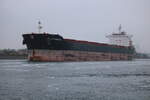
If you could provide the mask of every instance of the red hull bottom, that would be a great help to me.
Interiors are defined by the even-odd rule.
[[[132,55],[128,54],[112,53],[95,52],[81,51],[64,50],[33,50],[35,51],[31,50],[30,49],[28,57],[29,61],[33,61],[48,62],[59,62],[74,61],[110,61],[125,60],[132,60]]]

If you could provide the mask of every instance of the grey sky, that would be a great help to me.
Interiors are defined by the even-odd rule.
[[[0,0],[0,49],[7,48],[26,48],[22,44],[22,34],[29,32],[37,32],[37,23],[39,19],[41,20],[43,27],[42,31],[53,33],[58,33],[66,38],[71,38],[75,39],[92,41],[99,42],[107,42],[107,38],[105,36],[113,32],[117,32],[119,24],[122,24],[123,29],[128,33],[133,35],[133,41],[138,51],[150,53],[150,14],[150,0]]]

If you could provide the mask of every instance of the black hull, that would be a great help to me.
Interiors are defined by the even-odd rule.
[[[64,38],[59,35],[47,34],[25,34],[23,35],[24,41],[23,39],[23,44],[26,44],[28,49],[30,50],[37,49],[55,50],[69,50],[80,51],[97,52],[114,53],[132,54],[134,53],[134,49],[133,47],[129,47],[113,45],[106,44],[93,42],[83,41],[68,39],[62,39]]]

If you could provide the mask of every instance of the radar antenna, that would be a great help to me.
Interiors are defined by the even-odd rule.
[[[41,33],[42,25],[41,27],[41,22],[39,20],[38,25],[38,32]]]

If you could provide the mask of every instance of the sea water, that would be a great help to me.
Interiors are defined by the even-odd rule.
[[[0,60],[0,100],[150,100],[150,59],[139,59],[141,60],[125,61],[113,61],[91,62],[47,62],[42,63],[38,62],[29,62],[26,60]]]

